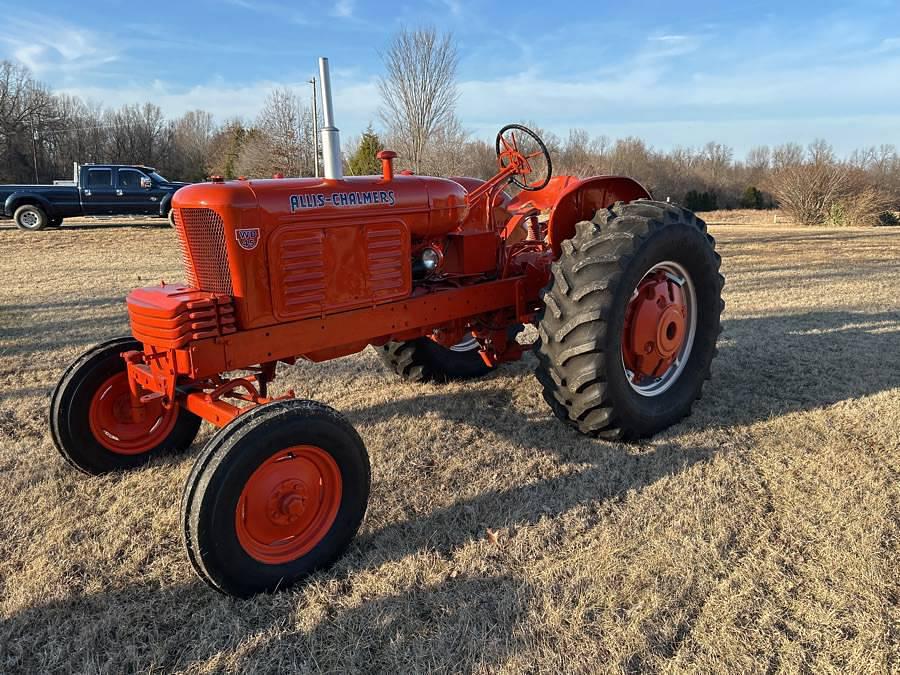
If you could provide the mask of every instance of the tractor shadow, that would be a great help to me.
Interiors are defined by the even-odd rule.
[[[724,320],[711,380],[705,383],[702,399],[694,405],[693,414],[672,431],[712,427],[720,428],[749,424],[794,412],[814,409],[900,387],[900,311],[865,313],[838,311]],[[536,413],[525,414],[511,405],[510,381],[514,378],[533,378],[534,358],[529,351],[522,361],[505,366],[470,389],[446,395],[437,384],[429,393],[345,411],[357,424],[368,424],[392,417],[420,418],[429,411],[449,420],[473,424],[516,443],[532,444],[537,450],[557,449],[561,437],[566,439],[565,454],[575,449],[602,453],[617,446],[588,439],[559,423],[542,401]],[[485,387],[504,377],[503,387]],[[539,398],[539,386],[533,385],[534,396]]]
[[[0,624],[0,667],[6,672],[113,672],[158,671],[395,673],[400,662],[413,669],[427,653],[431,671],[454,672],[463,664],[487,671],[495,670],[519,647],[533,592],[527,582],[505,575],[461,576],[429,584],[414,584],[338,611],[331,604],[312,627],[296,627],[297,605],[304,604],[301,590],[242,601],[231,601],[198,582],[165,587],[138,585],[32,607]]]
[[[818,408],[900,387],[900,362],[896,357],[900,352],[900,311],[865,313],[841,311],[821,311],[789,315],[725,320],[719,344],[719,354],[713,364],[713,377],[704,389],[704,398],[696,405],[691,424],[723,426],[748,424],[794,412]]]
[[[566,447],[560,447],[560,422],[521,413],[511,404],[511,393],[487,381],[488,390],[467,390],[456,394],[440,393],[350,411],[349,417],[360,425],[403,415],[420,415],[427,406],[460,421],[478,405],[485,419],[497,419],[484,433],[516,435],[526,452],[547,453],[552,464],[564,467],[564,475],[536,476],[527,485],[518,480],[441,507],[410,510],[392,521],[380,506],[386,491],[401,495],[410,490],[409,481],[428,482],[423,475],[379,476],[377,467],[368,523],[343,558],[309,585],[285,593],[238,601],[219,595],[197,580],[162,586],[134,580],[95,594],[78,595],[29,607],[0,624],[0,670],[41,672],[56,669],[120,672],[153,669],[171,670],[217,668],[271,672],[323,670],[331,672],[395,672],[399,662],[414,667],[425,653],[436,670],[451,672],[461,668],[495,670],[519,647],[533,594],[526,581],[504,572],[502,556],[482,576],[450,575],[434,583],[415,581],[361,603],[346,600],[375,571],[391,584],[391,565],[409,565],[403,559],[421,552],[450,558],[457,549],[484,538],[486,529],[520,528],[583,506],[616,499],[711,458],[716,450],[661,442],[645,452],[628,452],[620,446],[587,438],[563,429]],[[297,629],[298,613],[310,606],[325,606],[311,629]],[[179,577],[191,577],[185,563]],[[398,634],[416,637],[398,641]]]

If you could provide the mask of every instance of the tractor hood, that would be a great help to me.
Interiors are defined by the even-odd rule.
[[[335,219],[351,219],[355,221],[401,217],[409,224],[412,237],[438,236],[457,228],[467,215],[466,188],[451,179],[416,176],[398,175],[387,181],[381,176],[351,177],[339,180],[312,178],[245,180],[196,184],[179,189],[173,199],[174,208],[210,208],[216,211],[256,209],[258,222],[268,231],[281,225]]]

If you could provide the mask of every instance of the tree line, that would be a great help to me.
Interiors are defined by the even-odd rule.
[[[304,97],[289,88],[272,89],[255,119],[216,120],[211,112],[198,109],[170,119],[152,102],[129,104],[113,109],[51,90],[18,64],[0,61],[0,183],[44,182],[71,177],[73,161],[148,164],[174,180],[199,181],[214,174],[229,177],[306,176],[315,174],[312,112]],[[658,198],[679,202],[694,210],[785,207],[803,224],[873,222],[900,207],[900,156],[893,144],[861,149],[846,158],[838,158],[830,144],[819,139],[806,147],[795,143],[754,148],[739,160],[731,147],[714,141],[698,148],[655,149],[639,138],[612,139],[575,128],[562,137],[522,120],[546,141],[557,174],[587,175],[616,174],[635,177]],[[458,55],[452,37],[429,28],[399,32],[382,55],[384,73],[378,82],[382,100],[377,131],[372,125],[358,137],[345,139],[345,172],[353,176],[380,172],[376,151],[388,146],[400,153],[398,168],[429,175],[490,177],[497,169],[493,143],[470,134],[456,115]]]

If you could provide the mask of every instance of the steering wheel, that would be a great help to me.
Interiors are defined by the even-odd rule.
[[[532,131],[526,127],[516,124],[509,124],[502,128],[496,138],[496,152],[500,169],[506,169],[512,164],[516,170],[509,180],[521,189],[527,191],[540,190],[548,184],[552,175],[552,166],[549,152],[541,139]],[[528,180],[535,175],[536,179]]]

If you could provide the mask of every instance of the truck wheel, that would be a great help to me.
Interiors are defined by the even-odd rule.
[[[185,547],[194,569],[205,582],[220,592],[239,597],[283,589],[334,563],[348,547],[363,521],[370,490],[370,465],[365,446],[354,428],[336,411],[315,401],[289,400],[263,405],[242,415],[217,432],[207,444],[187,480],[182,498],[182,517]]]
[[[174,210],[170,208],[165,216],[171,228],[175,229],[176,227],[174,216]]]
[[[157,400],[144,405],[144,420],[134,420],[130,406],[130,395],[125,363],[120,356],[122,352],[141,349],[141,343],[130,337],[121,337],[100,344],[85,353],[66,370],[52,394],[49,417],[51,435],[55,445],[64,458],[77,469],[92,475],[135,468],[147,462],[150,458],[166,453],[183,450],[190,446],[198,431],[201,421],[199,417],[177,406],[167,410]]]
[[[662,202],[639,200],[598,211],[593,220],[576,224],[576,237],[563,243],[560,259],[553,264],[551,280],[543,295],[545,306],[539,316],[539,338],[534,348],[538,361],[536,374],[543,387],[544,397],[557,416],[584,433],[603,437],[631,439],[653,435],[686,417],[709,375],[720,327],[724,279],[719,272],[720,260],[704,222],[685,209]]]
[[[412,382],[446,382],[451,380],[479,378],[495,369],[484,362],[480,354],[480,346],[474,336],[470,334],[465,339],[449,349],[426,337],[404,342],[390,342],[379,348],[380,355],[388,367],[403,379]]]
[[[17,208],[14,213],[14,220],[16,224],[20,229],[32,231],[37,231],[42,229],[49,225],[49,221],[48,217],[42,208],[36,205],[30,204],[26,204]]]

